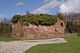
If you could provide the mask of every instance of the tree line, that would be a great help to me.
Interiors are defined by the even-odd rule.
[[[12,31],[12,27],[10,23],[8,22],[10,21],[4,18],[3,21],[0,21],[0,35],[10,35]]]

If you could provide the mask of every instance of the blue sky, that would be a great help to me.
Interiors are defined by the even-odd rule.
[[[0,19],[1,17],[5,17],[5,18],[11,18],[13,15],[15,15],[15,14],[25,14],[28,9],[29,12],[34,13],[35,12],[37,13],[37,9],[38,9],[48,4],[48,3],[51,2],[52,0],[0,0]],[[59,7],[58,6],[56,6],[54,8],[48,9],[49,12],[47,12],[47,10],[45,10],[46,12],[45,13],[53,13],[53,14],[59,11]],[[59,3],[61,0],[57,0]],[[53,1],[55,1],[53,0]],[[41,9],[42,10],[42,9]],[[43,13],[44,13],[44,12]]]

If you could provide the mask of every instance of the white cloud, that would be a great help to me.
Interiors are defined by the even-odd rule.
[[[60,2],[56,0],[51,0],[51,1],[40,7],[36,9],[31,12],[32,13],[37,14],[35,13],[39,14],[43,13],[44,14],[49,13],[49,10],[53,8],[63,2],[63,0]]]
[[[19,6],[21,6],[25,4],[24,2],[18,2],[14,5]]]
[[[69,0],[60,5],[60,12],[65,13],[80,13],[80,0],[73,0],[75,1],[71,0]]]

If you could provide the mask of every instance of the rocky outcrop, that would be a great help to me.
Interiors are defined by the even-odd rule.
[[[21,25],[20,23],[14,24],[12,24],[12,28],[13,28],[12,34],[17,37],[22,37],[28,39],[39,38],[43,38],[48,37],[46,38],[53,37],[59,37],[57,36],[61,37],[61,34],[62,36],[65,32],[66,25],[65,24],[62,20],[58,20],[53,26],[40,26],[42,25],[37,26],[30,24],[29,26]]]

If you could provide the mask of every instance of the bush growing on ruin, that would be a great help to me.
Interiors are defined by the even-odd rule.
[[[19,21],[20,15],[15,15],[14,17],[13,15],[11,22],[13,23],[17,23]]]
[[[22,16],[18,15],[13,16],[12,21],[13,23],[17,23],[19,20],[19,22],[24,24],[27,25],[31,24],[39,26],[37,25],[41,25],[49,26],[53,25],[58,19],[62,19],[60,17],[60,15],[55,15],[43,14],[29,14],[27,15]]]

